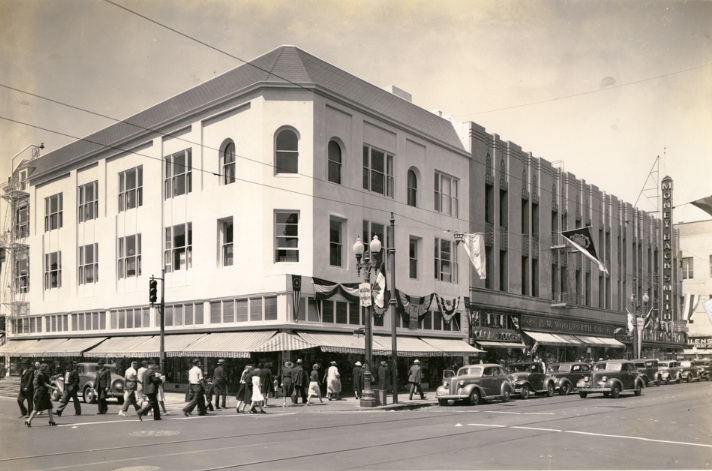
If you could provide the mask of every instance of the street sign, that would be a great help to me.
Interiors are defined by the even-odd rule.
[[[366,307],[371,306],[372,302],[372,298],[371,287],[370,283],[365,282],[360,284],[359,283],[360,305]]]

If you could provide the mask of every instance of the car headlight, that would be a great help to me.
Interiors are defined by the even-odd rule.
[[[443,387],[447,387],[448,386],[448,382],[449,381],[445,380],[443,382]]]
[[[464,387],[466,383],[464,380],[460,380],[458,383],[458,384],[460,387]]]
[[[606,376],[602,376],[600,380],[604,382],[607,381],[608,378]]]
[[[583,379],[584,382],[588,382],[590,379],[590,377],[589,376],[585,376]]]

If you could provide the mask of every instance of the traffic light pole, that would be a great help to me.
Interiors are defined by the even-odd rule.
[[[164,367],[165,351],[164,342],[165,322],[164,311],[165,303],[164,299],[165,289],[165,268],[162,269],[161,290],[160,317],[160,349],[159,366],[161,374],[165,373]]]

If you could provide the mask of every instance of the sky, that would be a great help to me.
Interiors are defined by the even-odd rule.
[[[655,160],[660,156],[660,178],[669,174],[675,182],[675,222],[711,219],[705,212],[685,203],[712,194],[712,1],[512,1],[386,1],[112,0],[118,4],[247,61],[282,45],[294,45],[378,87],[395,85],[411,93],[415,104],[427,110],[438,109],[460,121],[473,121],[538,157],[563,163],[565,170],[649,212],[657,209],[641,193]],[[84,137],[114,122],[2,87],[12,87],[121,120],[242,64],[238,61],[101,0],[0,0],[0,178],[7,179],[11,158],[29,144],[44,143],[43,155],[75,140],[69,137],[7,121],[11,119],[75,137]]]

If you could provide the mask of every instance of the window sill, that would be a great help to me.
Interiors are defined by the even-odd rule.
[[[275,177],[286,178],[297,178],[301,176],[297,173],[275,173],[274,175]]]

